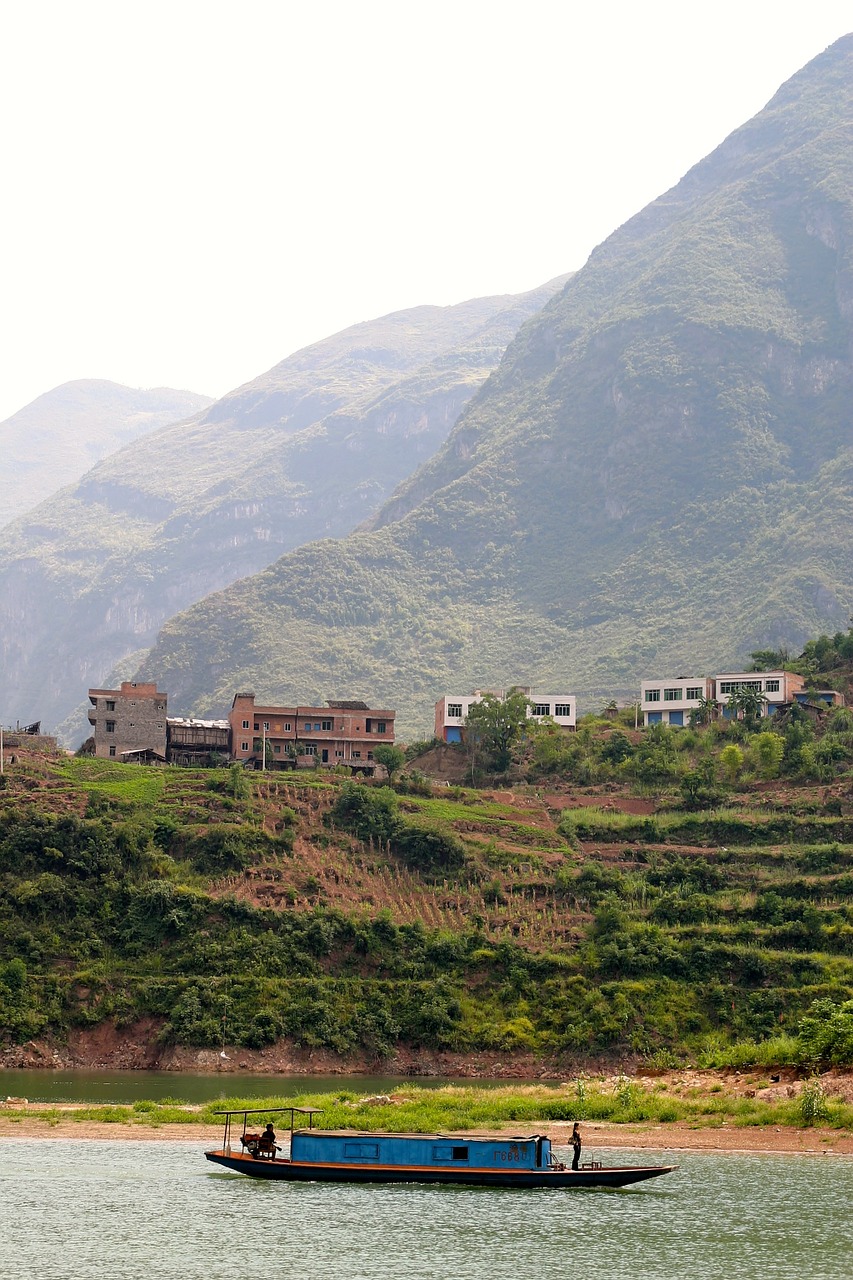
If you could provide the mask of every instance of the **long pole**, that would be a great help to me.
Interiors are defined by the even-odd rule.
[[[266,741],[267,727],[266,722],[263,722],[262,729],[263,733],[262,744],[262,771],[265,771],[266,767]]]
[[[0,723],[0,775],[4,774],[4,757],[3,734],[3,728]]]

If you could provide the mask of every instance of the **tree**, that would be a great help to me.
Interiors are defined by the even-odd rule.
[[[406,759],[404,751],[395,745],[386,743],[376,746],[373,752],[374,760],[384,767],[390,779],[404,764]]]
[[[490,694],[485,694],[480,701],[471,705],[466,720],[466,740],[473,755],[480,753],[484,756],[488,765],[495,771],[506,771],[512,759],[512,749],[524,733],[531,704],[525,695],[517,690],[512,690],[503,698]]]
[[[703,724],[707,725],[717,718],[719,711],[719,704],[715,698],[703,696],[699,698],[697,706],[690,714],[690,721],[693,726]]]
[[[757,735],[751,744],[758,766],[759,771],[764,779],[770,779],[777,776],[785,751],[785,739],[779,734],[768,730]]]
[[[397,814],[398,799],[395,792],[386,787],[373,787],[349,781],[344,782],[330,811],[331,819],[340,826],[351,831],[363,840],[374,838],[386,840],[394,835],[399,824]]]
[[[742,682],[734,687],[728,697],[728,707],[732,709],[735,719],[742,719],[749,726],[754,726],[761,716],[767,700],[759,687],[751,687],[750,683]]]
[[[729,782],[734,784],[739,776],[743,765],[743,753],[738,745],[730,743],[720,752],[720,760]]]

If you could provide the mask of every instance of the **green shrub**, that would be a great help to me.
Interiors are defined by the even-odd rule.
[[[832,1066],[841,1067],[853,1066],[853,999],[839,1004],[830,999],[820,999],[813,1002],[806,1015],[800,1021],[798,1028],[799,1057],[801,1062],[815,1070]]]

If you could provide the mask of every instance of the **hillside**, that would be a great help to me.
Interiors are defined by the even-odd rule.
[[[320,773],[300,777],[139,767],[42,756],[15,742],[0,803],[0,1045],[5,1061],[74,1060],[117,1030],[135,1066],[171,1062],[180,1046],[276,1051],[276,1060],[313,1052],[322,1069],[378,1065],[414,1072],[466,1059],[469,1070],[547,1063],[559,1070],[603,1061],[654,1066],[845,1062],[849,1049],[818,1036],[793,1038],[814,1000],[853,1000],[853,811],[849,773],[853,752],[850,712],[835,712],[818,736],[829,780],[810,784],[801,723],[784,732],[784,755],[766,770],[760,734],[729,721],[698,733],[655,729],[615,754],[609,728],[579,736],[580,748],[605,769],[596,785],[574,783],[566,767],[514,791],[431,788],[411,774],[392,789]],[[713,808],[685,809],[683,783],[698,769],[719,788]],[[723,782],[727,747],[740,743],[747,763],[739,780]]]
[[[785,84],[766,108],[609,239],[512,343],[494,376],[466,410],[442,449],[390,498],[369,532],[307,546],[168,623],[144,668],[187,710],[220,711],[240,684],[265,697],[315,699],[345,690],[395,706],[402,735],[427,732],[432,702],[444,691],[519,682],[573,690],[587,700],[633,693],[648,673],[726,669],[759,646],[800,646],[808,634],[846,622],[853,600],[853,466],[849,409],[853,387],[853,42],[844,37]]]
[[[5,531],[6,554],[0,574],[0,648],[6,717],[57,724],[81,703],[90,684],[102,684],[116,664],[150,645],[165,618],[201,597],[270,563],[283,551],[320,536],[345,534],[377,509],[399,481],[440,446],[464,406],[491,372],[520,325],[540,308],[561,281],[523,295],[476,299],[451,307],[420,307],[360,324],[290,356],[273,369],[180,424],[153,433],[103,460],[72,488],[43,503]],[[86,724],[80,716],[69,726],[69,738],[79,743]]]
[[[164,388],[136,389],[101,380],[87,379],[67,383],[50,390],[0,424],[3,484],[0,493],[0,527],[21,516],[60,489],[77,481],[93,466],[112,452],[148,433],[197,413],[213,402],[210,397]]]

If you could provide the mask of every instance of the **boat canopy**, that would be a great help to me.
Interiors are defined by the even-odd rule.
[[[290,1113],[290,1133],[292,1142],[294,1132],[296,1115],[307,1115],[309,1131],[312,1127],[314,1115],[322,1114],[322,1109],[291,1106],[286,1107],[248,1109],[242,1108],[232,1110],[212,1112],[213,1115],[225,1117],[223,1147],[228,1148],[232,1124],[232,1116],[243,1117],[243,1134],[246,1133],[249,1115],[267,1116],[284,1113]]]

